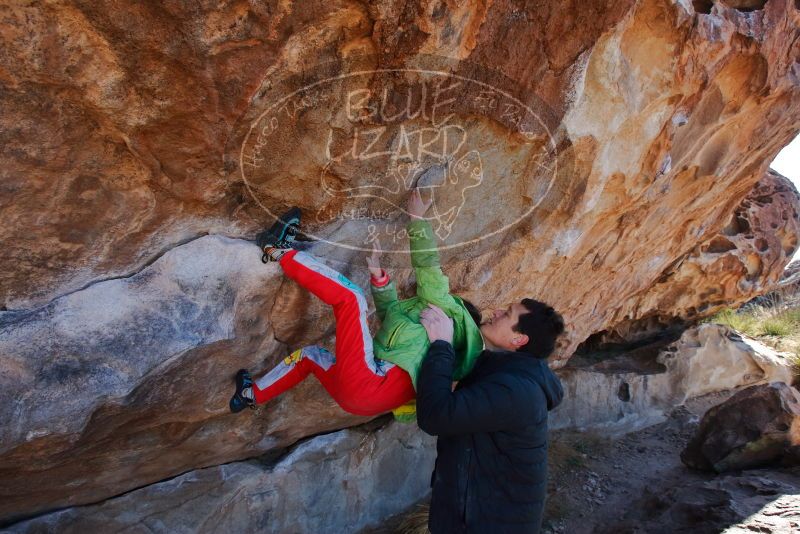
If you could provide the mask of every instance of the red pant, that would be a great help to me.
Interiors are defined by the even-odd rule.
[[[320,346],[308,346],[294,352],[271,371],[255,381],[254,394],[256,403],[264,403],[291,388],[313,373],[332,397],[344,410],[357,415],[376,415],[401,406],[415,397],[413,385],[407,372],[389,362],[375,361],[370,333],[366,322],[367,304],[363,291],[341,274],[319,262],[311,254],[292,250],[282,256],[280,263],[286,275],[328,304],[332,306],[336,322],[335,356]]]

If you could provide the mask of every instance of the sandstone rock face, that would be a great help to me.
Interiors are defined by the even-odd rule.
[[[783,382],[775,382],[767,385],[754,386],[739,392],[724,403],[714,407],[704,415],[696,434],[681,455],[681,459],[688,467],[719,472],[745,469],[773,464],[784,465],[796,465],[800,463],[800,392]]]
[[[685,330],[680,338],[672,342],[656,341],[614,356],[607,356],[599,362],[586,358],[574,358],[570,365],[558,371],[566,394],[562,403],[550,413],[550,427],[588,429],[613,434],[629,432],[663,421],[672,408],[722,391],[728,396],[741,389],[772,382],[792,382],[793,367],[788,354],[777,352],[754,340],[739,335],[725,326],[709,323]]]
[[[677,342],[667,348],[657,358],[675,378],[675,384],[682,384],[674,390],[676,404],[682,404],[688,399],[714,392],[775,382],[791,383],[794,377],[794,368],[791,354],[776,351],[760,342],[738,333],[725,326],[711,323],[705,323],[687,331]]]
[[[772,0],[754,12],[718,3],[707,13],[683,2],[644,0],[618,3],[612,8],[555,2],[522,10],[494,2],[461,9],[383,2],[370,8],[345,2],[281,4],[154,8],[128,1],[106,10],[79,1],[7,6],[2,63],[5,196],[2,240],[8,259],[1,286],[8,309],[29,309],[96,280],[133,273],[164,250],[203,233],[248,234],[270,219],[261,208],[297,203],[316,219],[338,203],[349,209],[362,203],[322,195],[319,174],[324,167],[352,186],[375,169],[366,164],[332,169],[317,157],[333,129],[351,134],[345,86],[328,107],[293,111],[262,155],[272,169],[249,186],[240,167],[243,143],[256,119],[269,108],[265,97],[274,85],[327,61],[345,61],[360,69],[411,67],[418,58],[434,52],[452,62],[449,70],[465,78],[475,73],[458,61],[491,67],[500,86],[513,79],[516,91],[535,99],[551,145],[559,148],[547,156],[563,164],[559,175],[543,175],[538,140],[521,142],[501,109],[458,123],[472,134],[490,189],[478,188],[457,222],[456,232],[465,232],[510,209],[536,205],[527,218],[497,238],[506,246],[465,262],[450,262],[454,287],[483,305],[531,294],[558,305],[571,324],[560,355],[564,360],[588,335],[670,309],[665,295],[643,303],[640,296],[674,269],[698,243],[709,242],[727,225],[731,214],[764,175],[768,161],[793,137],[798,111],[794,67],[798,13],[792,1]],[[782,248],[766,237],[769,256],[760,266],[749,250],[725,261],[744,266],[747,279],[736,295],[726,289],[719,301],[750,298],[779,276],[781,264],[794,250],[796,213],[768,232],[781,234]],[[375,77],[363,82],[377,96],[385,89],[402,98],[410,79]],[[316,233],[337,240],[355,239],[368,228],[357,226],[347,234],[334,222],[318,225]],[[682,303],[676,315],[699,309],[709,296]],[[388,127],[372,116],[358,123],[364,127]],[[749,228],[726,231],[756,241]],[[366,204],[377,211],[389,204]],[[610,297],[599,306],[597,294]]]
[[[197,468],[246,458],[288,445],[303,437],[366,421],[343,412],[313,380],[255,412],[230,415],[227,404],[232,391],[231,378],[238,368],[269,369],[290,350],[269,326],[271,301],[279,294],[286,311],[309,300],[296,286],[287,288],[276,264],[262,265],[258,249],[251,242],[208,235],[171,250],[133,277],[101,282],[28,312],[4,312],[0,329],[0,351],[4,355],[1,420],[9,422],[0,426],[0,516],[29,513],[43,508],[91,502]],[[329,310],[316,301],[306,319],[312,322],[318,309],[314,330],[295,326],[293,338],[304,345],[329,334],[332,321]],[[285,322],[280,333],[287,334],[291,325]]]
[[[797,301],[800,290],[800,261],[792,261],[784,270],[776,288],[769,292],[754,298],[741,307],[745,309],[757,306],[769,307],[773,307],[777,304],[783,304],[789,306],[793,306]]]
[[[590,336],[625,336],[710,313],[718,305],[748,300],[774,283],[797,245],[799,195],[784,179],[766,174],[767,164],[795,134],[800,114],[797,67],[800,15],[795,1],[771,0],[757,6],[644,0],[601,5],[590,2],[551,2],[523,7],[501,1],[460,5],[385,1],[366,5],[341,1],[158,5],[124,0],[107,7],[79,0],[4,5],[0,73],[0,154],[3,267],[0,277],[4,311],[0,311],[0,521],[102,499],[188,471],[252,457],[308,436],[365,422],[341,412],[312,381],[255,414],[227,415],[230,378],[238,367],[268,368],[298,345],[332,341],[330,312],[259,259],[246,241],[288,203],[302,207],[318,253],[365,287],[364,244],[380,226],[382,243],[394,247],[388,259],[402,292],[413,287],[404,247],[402,199],[424,169],[427,186],[438,196],[436,216],[452,290],[484,307],[532,296],[553,304],[568,323],[553,364],[560,367]],[[285,101],[271,124],[270,105],[297,85],[323,88]],[[462,83],[436,101],[437,78]],[[421,100],[424,90],[427,104],[404,115],[396,111]],[[455,135],[458,151],[434,152]],[[341,81],[314,86],[325,76]]]
[[[780,269],[792,256],[791,251],[796,250],[799,228],[797,217],[798,194],[794,185],[785,178],[770,170],[755,186],[743,201],[728,217],[727,224],[714,236],[698,243],[687,253],[675,261],[648,290],[636,297],[638,308],[652,311],[633,320],[624,321],[599,335],[597,341],[634,340],[651,335],[676,322],[715,313],[725,307],[734,306],[745,301],[744,295],[760,294],[786,276]]]
[[[191,472],[95,505],[74,508],[49,514],[14,525],[8,532],[68,532],[117,531],[142,529],[154,532],[188,532],[205,533],[251,531],[270,533],[355,532],[410,507],[428,492],[435,454],[435,440],[412,425],[390,424],[371,433],[362,428],[344,430],[313,438],[299,445],[277,462],[265,463],[255,460],[218,466]]]

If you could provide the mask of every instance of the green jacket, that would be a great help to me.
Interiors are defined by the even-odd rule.
[[[407,227],[410,244],[412,265],[416,276],[416,296],[405,300],[399,300],[394,282],[390,281],[386,286],[378,287],[370,284],[378,316],[381,320],[381,326],[373,339],[374,354],[377,359],[391,362],[408,372],[416,389],[417,375],[430,344],[425,328],[419,323],[420,313],[430,303],[440,307],[454,322],[454,337],[453,344],[456,354],[454,379],[459,380],[469,373],[483,348],[483,340],[478,326],[474,321],[465,306],[462,299],[449,293],[449,279],[442,271],[435,237],[430,223],[425,220],[412,220]]]

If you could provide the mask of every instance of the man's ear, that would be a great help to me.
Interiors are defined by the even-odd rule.
[[[512,340],[512,344],[517,348],[521,347],[525,345],[529,342],[529,337],[525,334],[519,334]]]

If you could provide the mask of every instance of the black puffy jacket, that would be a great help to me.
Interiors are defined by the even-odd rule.
[[[436,463],[432,478],[432,494],[429,523],[431,534],[475,533],[503,534],[508,533],[538,534],[541,525],[546,491],[547,461],[547,415],[562,399],[563,391],[560,381],[543,360],[519,352],[483,350],[473,370],[451,391],[452,376],[455,357],[451,343],[439,340],[431,345],[418,376],[417,399],[417,417],[420,428],[429,434],[438,436]]]

